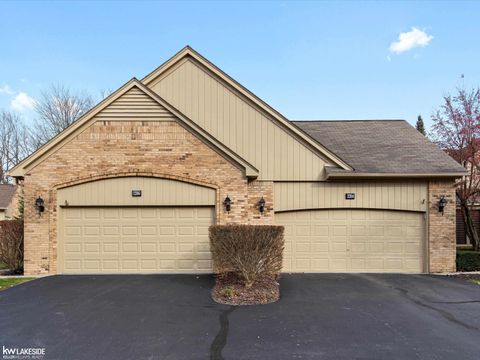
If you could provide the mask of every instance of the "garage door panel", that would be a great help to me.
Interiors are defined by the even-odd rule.
[[[60,267],[64,273],[105,273],[180,272],[191,273],[212,271],[212,266],[208,236],[208,228],[214,221],[214,209],[208,208],[132,208],[125,209],[99,208],[65,208],[61,210],[63,228],[60,241],[63,250],[59,259],[62,263]]]
[[[125,208],[121,210],[121,218],[124,219],[129,219],[138,218],[138,209],[136,208],[131,209],[127,208]]]
[[[317,210],[276,213],[275,218],[276,223],[285,226],[285,246],[283,271],[302,272],[423,272],[424,235],[425,231],[423,214],[410,212],[379,210],[339,209],[341,210]]]
[[[213,266],[212,261],[213,260],[199,260],[198,263],[198,269],[199,271],[210,272]]]
[[[140,217],[143,219],[155,219],[156,217],[156,209],[154,208],[141,208],[140,211]]]
[[[103,219],[120,219],[120,211],[119,209],[107,208],[105,209],[103,209]],[[70,210],[71,209],[67,210],[70,211]]]
[[[80,243],[73,243],[73,242],[71,243],[66,245],[65,248],[65,252],[71,252],[76,253],[81,252],[82,244]]]
[[[100,253],[100,243],[98,242],[87,242],[85,243],[84,244],[84,252],[91,253]]]
[[[119,252],[120,246],[120,244],[119,243],[109,242],[103,244],[103,249],[104,253],[108,254],[109,253],[115,253]]]
[[[157,260],[155,259],[144,259],[140,261],[140,268],[143,270],[148,270],[155,271],[157,268]]]
[[[65,263],[64,268],[65,266],[65,270],[70,271],[76,272],[82,269],[81,262],[80,258],[75,260],[66,260]]]
[[[65,229],[65,234],[69,236],[81,236],[82,233],[81,228],[82,230],[81,226],[66,226]],[[74,217],[73,219],[75,219]]]
[[[311,264],[311,266],[320,270],[327,271],[328,271],[329,267],[329,259],[327,258],[321,258],[317,259],[312,259]]]
[[[115,259],[108,260],[106,259],[104,260],[103,261],[103,270],[108,271],[117,271],[120,269],[119,266],[119,261]]]

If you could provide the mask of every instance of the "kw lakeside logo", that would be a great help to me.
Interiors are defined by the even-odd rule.
[[[39,359],[44,359],[46,353],[45,348],[13,348],[2,346],[2,354],[4,360],[25,360],[30,359],[28,360]]]

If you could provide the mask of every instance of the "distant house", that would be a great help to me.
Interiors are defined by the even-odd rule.
[[[18,213],[18,202],[16,194],[17,192],[17,186],[9,184],[0,184],[0,220],[8,220],[14,218]]]

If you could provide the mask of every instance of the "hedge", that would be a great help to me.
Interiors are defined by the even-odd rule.
[[[214,225],[209,228],[210,244],[212,254],[214,271],[218,274],[233,272],[239,275],[244,281],[245,287],[251,287],[256,280],[264,276],[271,276],[279,273],[282,266],[284,243],[284,230],[283,226],[260,225]]]
[[[472,251],[457,251],[456,260],[457,271],[480,271],[480,252]]]

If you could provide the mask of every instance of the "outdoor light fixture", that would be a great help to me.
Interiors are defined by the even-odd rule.
[[[263,197],[259,200],[258,204],[260,213],[263,213],[265,210],[265,203],[266,203]]]
[[[447,201],[444,195],[442,195],[439,200],[438,206],[439,210],[442,214],[443,216],[444,210],[445,206],[446,208],[447,202]]]
[[[44,200],[40,197],[38,197],[35,201],[35,208],[37,212],[39,215],[45,211]]]
[[[225,207],[225,210],[228,212],[230,212],[232,203],[233,203],[229,197],[228,194],[223,203]]]

